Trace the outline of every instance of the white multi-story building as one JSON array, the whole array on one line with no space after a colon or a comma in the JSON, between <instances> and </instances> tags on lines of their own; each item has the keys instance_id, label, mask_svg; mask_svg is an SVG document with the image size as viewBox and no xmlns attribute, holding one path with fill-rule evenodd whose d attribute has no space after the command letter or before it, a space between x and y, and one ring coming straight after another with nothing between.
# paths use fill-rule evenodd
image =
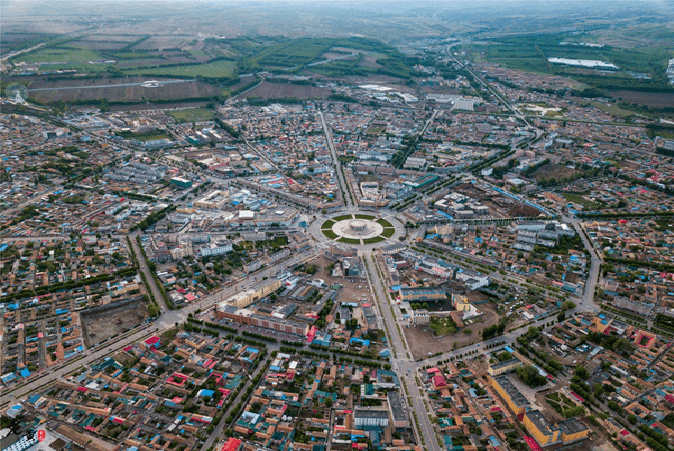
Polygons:
<instances>
[{"instance_id":1,"label":"white multi-story building","mask_svg":"<svg viewBox=\"0 0 674 451\"><path fill-rule=\"evenodd\" d=\"M221 255L227 253L231 252L233 250L232 243L228 240L224 240L219 242L214 242L207 246L203 246L199 248L199 252L202 257Z\"/></svg>"},{"instance_id":2,"label":"white multi-story building","mask_svg":"<svg viewBox=\"0 0 674 451\"><path fill-rule=\"evenodd\" d=\"M478 272L471 269L462 269L464 270L456 271L455 275L456 279L464 282L469 289L476 290L485 286L489 285L490 281L488 276Z\"/></svg>"},{"instance_id":3,"label":"white multi-story building","mask_svg":"<svg viewBox=\"0 0 674 451\"><path fill-rule=\"evenodd\" d=\"M354 412L355 427L388 427L389 423L389 414L388 410L356 408Z\"/></svg>"},{"instance_id":4,"label":"white multi-story building","mask_svg":"<svg viewBox=\"0 0 674 451\"><path fill-rule=\"evenodd\" d=\"M428 310L424 309L416 309L418 310L413 310L413 315L412 317L414 326L415 325L425 325L429 324L430 320L430 316Z\"/></svg>"}]
</instances>

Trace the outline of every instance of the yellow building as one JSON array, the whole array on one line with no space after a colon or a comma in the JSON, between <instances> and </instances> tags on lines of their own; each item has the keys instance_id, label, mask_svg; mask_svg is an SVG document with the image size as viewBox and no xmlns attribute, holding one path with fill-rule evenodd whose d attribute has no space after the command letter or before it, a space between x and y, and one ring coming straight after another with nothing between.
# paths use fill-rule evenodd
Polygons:
<instances>
[{"instance_id":1,"label":"yellow building","mask_svg":"<svg viewBox=\"0 0 674 451\"><path fill-rule=\"evenodd\" d=\"M559 430L554 430L545 418L540 411L534 410L536 411L530 411L526 413L523 419L523 423L527 430L534 438L540 446L546 446L555 443L559 438Z\"/></svg>"},{"instance_id":2,"label":"yellow building","mask_svg":"<svg viewBox=\"0 0 674 451\"><path fill-rule=\"evenodd\" d=\"M414 288L400 288L401 300L409 302L419 302L445 300L446 298L446 291L440 287L416 287Z\"/></svg>"},{"instance_id":3,"label":"yellow building","mask_svg":"<svg viewBox=\"0 0 674 451\"><path fill-rule=\"evenodd\" d=\"M506 361L495 363L488 368L488 374L491 376L497 376L511 371L523 365L523 362L517 358L513 358Z\"/></svg>"},{"instance_id":4,"label":"yellow building","mask_svg":"<svg viewBox=\"0 0 674 451\"><path fill-rule=\"evenodd\" d=\"M589 433L589 429L583 424L574 418L567 419L556 424L551 424L543 415L540 411L534 410L526 413L523 419L523 423L528 431L538 443L542 447L558 443L566 444L586 438Z\"/></svg>"},{"instance_id":5,"label":"yellow building","mask_svg":"<svg viewBox=\"0 0 674 451\"><path fill-rule=\"evenodd\" d=\"M568 443L583 439L589 435L590 429L588 428L582 423L574 418L570 418L561 422L556 425L561 431L561 438L563 443Z\"/></svg>"},{"instance_id":6,"label":"yellow building","mask_svg":"<svg viewBox=\"0 0 674 451\"><path fill-rule=\"evenodd\" d=\"M225 304L239 308L243 308L264 297L276 291L281 285L280 281L274 280L265 285L252 288L234 295L225 301Z\"/></svg>"},{"instance_id":7,"label":"yellow building","mask_svg":"<svg viewBox=\"0 0 674 451\"><path fill-rule=\"evenodd\" d=\"M466 297L462 295L458 295L454 294L452 296L452 306L458 311L470 311L472 306Z\"/></svg>"},{"instance_id":8,"label":"yellow building","mask_svg":"<svg viewBox=\"0 0 674 451\"><path fill-rule=\"evenodd\" d=\"M528 401L514 385L510 381L507 376L503 375L494 377L490 376L491 386L493 387L515 415L520 415L525 413L529 406Z\"/></svg>"}]
</instances>

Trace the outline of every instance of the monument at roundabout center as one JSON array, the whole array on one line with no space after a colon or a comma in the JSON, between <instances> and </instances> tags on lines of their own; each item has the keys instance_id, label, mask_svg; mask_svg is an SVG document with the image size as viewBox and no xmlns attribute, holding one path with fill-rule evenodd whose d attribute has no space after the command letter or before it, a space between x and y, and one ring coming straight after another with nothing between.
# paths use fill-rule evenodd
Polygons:
<instances>
[{"instance_id":1,"label":"monument at roundabout center","mask_svg":"<svg viewBox=\"0 0 674 451\"><path fill-rule=\"evenodd\" d=\"M392 218L385 219L378 215L362 212L364 213L352 213L339 215L326 219L315 229L320 235L319 239L329 239L348 244L357 245L366 245L375 247L385 245L386 241L392 238L397 239L404 231L404 227Z\"/></svg>"},{"instance_id":2,"label":"monument at roundabout center","mask_svg":"<svg viewBox=\"0 0 674 451\"><path fill-rule=\"evenodd\" d=\"M338 235L342 237L357 239L365 239L377 237L383 232L383 226L373 220L356 218L358 219L347 219L336 222L332 227L332 230Z\"/></svg>"}]
</instances>

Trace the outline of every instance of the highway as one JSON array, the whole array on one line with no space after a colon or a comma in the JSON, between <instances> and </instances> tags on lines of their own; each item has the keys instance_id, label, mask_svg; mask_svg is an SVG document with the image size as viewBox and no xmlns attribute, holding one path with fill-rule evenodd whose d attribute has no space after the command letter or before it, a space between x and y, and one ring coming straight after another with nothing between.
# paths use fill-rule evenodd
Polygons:
<instances>
[{"instance_id":1,"label":"highway","mask_svg":"<svg viewBox=\"0 0 674 451\"><path fill-rule=\"evenodd\" d=\"M524 114L516 107L512 105L485 81L474 73L471 69L451 53L451 47L462 44L461 41L448 46L447 53L454 61L467 71L483 86L496 97L510 110L529 127L534 128L529 122ZM536 135L538 136L542 131L536 128Z\"/></svg>"}]
</instances>

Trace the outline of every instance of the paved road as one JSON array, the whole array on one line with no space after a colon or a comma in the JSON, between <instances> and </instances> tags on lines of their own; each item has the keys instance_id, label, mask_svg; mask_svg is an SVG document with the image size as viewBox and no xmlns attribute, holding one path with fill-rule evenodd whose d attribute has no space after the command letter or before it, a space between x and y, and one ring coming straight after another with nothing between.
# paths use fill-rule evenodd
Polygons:
<instances>
[{"instance_id":1,"label":"paved road","mask_svg":"<svg viewBox=\"0 0 674 451\"><path fill-rule=\"evenodd\" d=\"M406 345L391 311L388 294L379 276L377 263L371 252L366 252L363 259L367 262L366 271L371 288L375 296L381 316L386 326L388 339L393 350L391 361L393 370L397 372L401 381L406 381L401 388L407 388L406 393L412 400L412 405L407 408L413 408L418 420L419 431L415 426L414 430L424 438L426 450L440 451L435 430L427 412L423 397L415 380L416 373L414 362L412 362ZM421 438L417 435L417 443L421 445ZM414 417L410 416L413 422Z\"/></svg>"},{"instance_id":2,"label":"paved road","mask_svg":"<svg viewBox=\"0 0 674 451\"><path fill-rule=\"evenodd\" d=\"M249 140L244 139L246 145L255 153L272 166L278 171L279 169L278 165L271 160L268 156L264 154L257 148L250 144Z\"/></svg>"},{"instance_id":3,"label":"paved road","mask_svg":"<svg viewBox=\"0 0 674 451\"><path fill-rule=\"evenodd\" d=\"M602 261L594 248L583 232L581 221L576 218L563 217L564 221L572 224L575 230L580 236L584 246L591 256L591 265L589 277L585 285L583 296L578 303L577 309L584 311L600 311L600 305L596 304L594 300L595 289L598 282Z\"/></svg>"},{"instance_id":4,"label":"paved road","mask_svg":"<svg viewBox=\"0 0 674 451\"><path fill-rule=\"evenodd\" d=\"M267 368L267 364L266 364L268 357L264 357L250 378L245 380L245 384L241 387L237 396L233 401L227 411L224 413L220 422L210 434L202 446L200 450L205 451L215 444L216 437L217 439L224 438L223 430L230 425L224 420L232 413L232 411L244 398L247 389L252 383L252 378L256 377L262 371Z\"/></svg>"},{"instance_id":5,"label":"paved road","mask_svg":"<svg viewBox=\"0 0 674 451\"><path fill-rule=\"evenodd\" d=\"M30 89L29 92L47 91L66 90L93 89L115 87L120 87L143 86L147 84L155 84L158 86L148 86L151 87L159 87L166 84L187 83L196 81L196 79L185 80L146 80L142 82L115 84L103 85L81 86L58 87L54 88L44 88Z\"/></svg>"},{"instance_id":6,"label":"paved road","mask_svg":"<svg viewBox=\"0 0 674 451\"><path fill-rule=\"evenodd\" d=\"M354 56L358 56L358 53L352 53L350 54L341 56L325 60L307 64L307 67L314 66L322 65L330 62L339 60L353 57Z\"/></svg>"},{"instance_id":7,"label":"paved road","mask_svg":"<svg viewBox=\"0 0 674 451\"><path fill-rule=\"evenodd\" d=\"M189 313L193 313L198 309L204 310L225 299L235 293L244 290L249 285L270 276L291 266L305 262L316 257L318 250L312 252L297 254L290 258L253 274L248 278L241 280L198 302L191 304L180 310L168 310L164 313L153 323L149 323L112 342L97 346L82 353L81 357L65 362L59 366L53 367L36 379L32 380L26 384L15 386L8 390L1 391L1 406L37 390L41 389L83 366L88 365L103 357L117 352L124 347L137 342L153 334L161 334L166 330L174 327L176 322L185 322ZM140 264L142 255L139 250L135 250ZM153 278L146 275L149 284L153 284ZM136 236L129 236L133 244ZM147 270L146 263L143 271Z\"/></svg>"},{"instance_id":8,"label":"paved road","mask_svg":"<svg viewBox=\"0 0 674 451\"><path fill-rule=\"evenodd\" d=\"M16 51L9 54L0 58L0 72L4 71L6 68L4 64L3 63L16 56L25 53L35 50L45 45L47 43L41 43L29 48Z\"/></svg>"},{"instance_id":9,"label":"paved road","mask_svg":"<svg viewBox=\"0 0 674 451\"><path fill-rule=\"evenodd\" d=\"M168 310L168 307L164 299L148 266L140 246L134 237L129 237L130 242L138 260L139 265L149 285L148 289L152 292L157 303L164 311Z\"/></svg>"},{"instance_id":10,"label":"paved road","mask_svg":"<svg viewBox=\"0 0 674 451\"><path fill-rule=\"evenodd\" d=\"M422 128L421 133L420 131L419 136L423 137L423 136L427 130L434 120L440 110L436 109L434 109L432 114L431 116L426 122Z\"/></svg>"},{"instance_id":11,"label":"paved road","mask_svg":"<svg viewBox=\"0 0 674 451\"><path fill-rule=\"evenodd\" d=\"M318 114L320 118L326 139L326 142L330 150L333 160L333 162L338 181L344 194L343 204L348 208L354 207L351 201L353 194L351 191L350 185L346 183L342 170L341 163L338 159L331 134L327 126L323 113L319 111Z\"/></svg>"},{"instance_id":12,"label":"paved road","mask_svg":"<svg viewBox=\"0 0 674 451\"><path fill-rule=\"evenodd\" d=\"M530 127L534 128L529 122L524 114L516 107L512 105L494 89L490 84L486 82L472 71L470 67L465 65L462 61L455 57L451 52L451 47L462 44L458 42L448 46L447 53L452 59L464 69L468 71L477 81L496 97L509 109L520 119ZM539 136L539 133L543 132L536 128L536 135Z\"/></svg>"}]
</instances>

